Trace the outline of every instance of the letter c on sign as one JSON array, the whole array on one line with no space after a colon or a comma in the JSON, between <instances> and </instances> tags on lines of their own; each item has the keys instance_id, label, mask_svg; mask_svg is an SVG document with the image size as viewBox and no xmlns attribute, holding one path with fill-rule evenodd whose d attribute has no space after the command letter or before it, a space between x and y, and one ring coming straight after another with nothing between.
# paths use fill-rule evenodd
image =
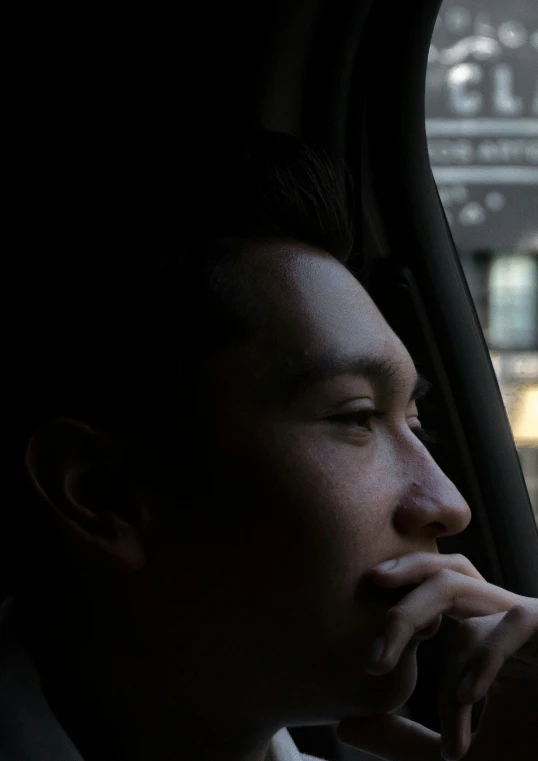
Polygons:
<instances>
[{"instance_id":1,"label":"letter c on sign","mask_svg":"<svg viewBox=\"0 0 538 761\"><path fill-rule=\"evenodd\" d=\"M480 84L483 79L483 74L482 67L477 64L463 63L455 66L450 69L447 74L448 93L449 97L450 107L453 112L459 115L468 117L477 115L483 107L484 98L480 92L470 90L468 86Z\"/></svg>"}]
</instances>

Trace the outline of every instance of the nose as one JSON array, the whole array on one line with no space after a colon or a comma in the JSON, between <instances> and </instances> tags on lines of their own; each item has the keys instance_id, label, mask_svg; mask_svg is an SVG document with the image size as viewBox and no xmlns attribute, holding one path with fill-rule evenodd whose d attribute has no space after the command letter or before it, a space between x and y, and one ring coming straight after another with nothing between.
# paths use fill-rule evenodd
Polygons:
<instances>
[{"instance_id":1,"label":"nose","mask_svg":"<svg viewBox=\"0 0 538 761\"><path fill-rule=\"evenodd\" d=\"M471 521L471 511L460 492L444 473L426 450L421 447L422 451L414 456L412 465L406 472L405 483L400 500L394 514L395 527L401 533L417 535L435 539L442 536L451 536L462 532Z\"/></svg>"}]
</instances>

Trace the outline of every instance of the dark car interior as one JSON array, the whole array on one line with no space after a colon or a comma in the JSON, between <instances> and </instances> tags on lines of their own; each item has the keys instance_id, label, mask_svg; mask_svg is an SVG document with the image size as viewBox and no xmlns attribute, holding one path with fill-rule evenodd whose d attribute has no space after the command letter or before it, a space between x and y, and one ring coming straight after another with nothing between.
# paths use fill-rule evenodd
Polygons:
<instances>
[{"instance_id":1,"label":"dark car interior","mask_svg":"<svg viewBox=\"0 0 538 761\"><path fill-rule=\"evenodd\" d=\"M47 18L43 27L36 18L18 34L6 114L10 131L4 151L5 181L4 196L29 187L38 195L77 172L78 158L92 142L106 156L118 141L128 145L135 163L139 154L169 144L192 155L216 134L253 125L293 132L321 142L332 155L346 158L355 184L357 247L362 253L362 266L357 274L388 321L406 345L420 371L434 384L432 394L418 405L424 427L435 429L440 438L431 453L468 501L474 518L463 534L439 541L440 552L464 553L488 581L523 595L538 597L538 531L500 388L431 168L425 128L425 85L429 46L442 0L397 3L392 0L263 0L247 3L230 0L199 5L130 7L128 11L106 8ZM454 624L445 618L439 634L418 649L419 683L405 710L409 717L439 731L435 699L443 662ZM373 758L340 744L331 725L289 729L300 750L329 760ZM12 332L17 333L17 315L11 317ZM479 719L481 704L475 706L474 723Z\"/></svg>"}]
</instances>

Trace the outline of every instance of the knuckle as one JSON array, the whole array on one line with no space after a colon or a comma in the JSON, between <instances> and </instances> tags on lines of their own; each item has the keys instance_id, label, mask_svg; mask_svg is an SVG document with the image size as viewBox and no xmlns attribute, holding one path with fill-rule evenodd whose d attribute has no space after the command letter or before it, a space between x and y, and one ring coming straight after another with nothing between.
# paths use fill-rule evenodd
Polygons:
<instances>
[{"instance_id":1,"label":"knuckle","mask_svg":"<svg viewBox=\"0 0 538 761\"><path fill-rule=\"evenodd\" d=\"M395 605L389 612L391 624L400 632L414 631L414 626L409 611L401 605Z\"/></svg>"},{"instance_id":2,"label":"knuckle","mask_svg":"<svg viewBox=\"0 0 538 761\"><path fill-rule=\"evenodd\" d=\"M443 585L450 584L454 579L456 575L452 569L448 568L443 568L438 571L436 575L436 579L438 583Z\"/></svg>"},{"instance_id":3,"label":"knuckle","mask_svg":"<svg viewBox=\"0 0 538 761\"><path fill-rule=\"evenodd\" d=\"M388 613L390 620L397 623L406 618L407 614L405 609L400 605L396 605L392 607Z\"/></svg>"},{"instance_id":4,"label":"knuckle","mask_svg":"<svg viewBox=\"0 0 538 761\"><path fill-rule=\"evenodd\" d=\"M475 643L477 639L478 633L475 625L469 618L459 623L455 637L458 644L468 646Z\"/></svg>"},{"instance_id":5,"label":"knuckle","mask_svg":"<svg viewBox=\"0 0 538 761\"><path fill-rule=\"evenodd\" d=\"M457 553L454 555L455 563L460 572L464 573L467 575L475 577L483 578L471 562L467 557L460 553Z\"/></svg>"},{"instance_id":6,"label":"knuckle","mask_svg":"<svg viewBox=\"0 0 538 761\"><path fill-rule=\"evenodd\" d=\"M521 604L517 604L509 609L505 617L515 622L522 621L529 619L533 614L536 615L536 612L531 612L525 605Z\"/></svg>"}]
</instances>

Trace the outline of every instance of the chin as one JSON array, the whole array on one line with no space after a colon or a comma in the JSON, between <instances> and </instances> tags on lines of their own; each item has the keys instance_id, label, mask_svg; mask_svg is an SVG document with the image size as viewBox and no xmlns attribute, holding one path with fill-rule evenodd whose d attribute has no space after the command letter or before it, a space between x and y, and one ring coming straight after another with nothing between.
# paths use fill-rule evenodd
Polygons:
<instances>
[{"instance_id":1,"label":"chin","mask_svg":"<svg viewBox=\"0 0 538 761\"><path fill-rule=\"evenodd\" d=\"M390 672L384 675L376 676L367 674L359 680L355 677L355 682L346 684L346 701L351 707L346 715L367 716L389 713L402 707L412 695L415 689L418 674L416 655L417 645L407 647L397 666Z\"/></svg>"}]
</instances>

